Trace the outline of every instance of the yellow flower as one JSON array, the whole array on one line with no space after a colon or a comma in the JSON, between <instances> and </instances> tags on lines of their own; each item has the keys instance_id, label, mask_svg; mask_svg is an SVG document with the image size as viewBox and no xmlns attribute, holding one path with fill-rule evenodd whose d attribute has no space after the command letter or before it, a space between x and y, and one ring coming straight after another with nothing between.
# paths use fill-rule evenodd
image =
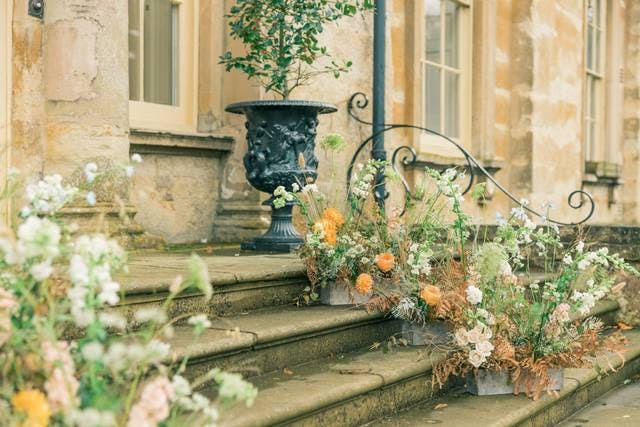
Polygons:
<instances>
[{"instance_id":1,"label":"yellow flower","mask_svg":"<svg viewBox=\"0 0 640 427\"><path fill-rule=\"evenodd\" d=\"M388 252L380 253L376 258L376 264L380 270L385 273L390 271L394 268L395 264L395 259L394 255Z\"/></svg>"},{"instance_id":2,"label":"yellow flower","mask_svg":"<svg viewBox=\"0 0 640 427\"><path fill-rule=\"evenodd\" d=\"M420 296L426 304L433 306L437 305L440 301L441 297L441 292L439 288L433 285L427 285L420 291Z\"/></svg>"},{"instance_id":3,"label":"yellow flower","mask_svg":"<svg viewBox=\"0 0 640 427\"><path fill-rule=\"evenodd\" d=\"M323 219L332 222L337 227L339 227L343 225L345 221L343 216L340 212L340 211L335 208L326 208L323 213Z\"/></svg>"},{"instance_id":4,"label":"yellow flower","mask_svg":"<svg viewBox=\"0 0 640 427\"><path fill-rule=\"evenodd\" d=\"M12 400L12 404L16 412L23 412L27 417L21 425L23 427L45 427L48 425L51 412L49 405L45 396L40 390L23 390L13 396Z\"/></svg>"},{"instance_id":5,"label":"yellow flower","mask_svg":"<svg viewBox=\"0 0 640 427\"><path fill-rule=\"evenodd\" d=\"M371 292L373 288L373 278L370 274L362 273L357 277L355 286L357 291L361 294L365 295Z\"/></svg>"}]
</instances>

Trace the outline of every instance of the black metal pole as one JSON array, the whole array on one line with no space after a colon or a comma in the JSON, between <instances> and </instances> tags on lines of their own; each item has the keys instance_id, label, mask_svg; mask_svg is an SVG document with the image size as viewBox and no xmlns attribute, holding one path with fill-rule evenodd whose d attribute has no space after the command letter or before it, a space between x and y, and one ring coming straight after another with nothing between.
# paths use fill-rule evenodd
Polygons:
<instances>
[{"instance_id":1,"label":"black metal pole","mask_svg":"<svg viewBox=\"0 0 640 427\"><path fill-rule=\"evenodd\" d=\"M384 133L380 132L384 127L385 119L385 74L386 52L386 0L376 0L375 5L373 46L373 134L376 135L373 140L372 150L371 154L373 159L378 160L386 160L387 156L384 140ZM376 200L381 207L384 207L386 195L384 176L384 172L379 172L376 177L376 187L375 196Z\"/></svg>"}]
</instances>

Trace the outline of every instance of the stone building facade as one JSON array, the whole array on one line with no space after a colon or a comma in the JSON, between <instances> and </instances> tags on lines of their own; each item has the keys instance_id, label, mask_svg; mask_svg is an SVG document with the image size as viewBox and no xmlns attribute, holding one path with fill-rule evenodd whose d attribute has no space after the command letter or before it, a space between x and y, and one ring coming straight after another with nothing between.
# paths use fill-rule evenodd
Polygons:
<instances>
[{"instance_id":1,"label":"stone building facade","mask_svg":"<svg viewBox=\"0 0 640 427\"><path fill-rule=\"evenodd\" d=\"M78 206L67 213L81 218L129 212L140 227L173 243L207 241L236 242L259 232L267 224L261 196L246 183L242 162L245 147L243 118L225 113L224 106L232 102L271 97L239 73L225 73L217 58L225 51L242 49L228 35L224 15L233 0L52 0L45 2L44 20L28 15L29 0L0 0L0 128L2 180L10 165L20 169L27 182L53 172L72 180L89 160L102 166L126 164L132 152L144 156L130 184L116 177L100 189L96 206ZM597 200L594 223L638 224L640 213L640 0L387 0L386 121L431 127L453 138L495 172L495 177L518 197L528 198L534 208L551 201L556 207L551 216L570 221L581 216L566 205L566 196L575 189L585 189ZM357 123L346 112L347 101L354 92L372 93L373 16L358 16L326 29L322 37L335 57L353 60L353 70L338 80L324 75L296 92L294 98L333 102L340 111L322 117L318 135L335 131L348 139L348 151L337 159L338 194L344 195L342 171L359 142L370 134L371 128ZM418 151L419 164L459 164L462 156L442 141L417 132L397 132L386 137L388 149L408 144ZM482 221L493 222L497 211L506 211L512 204L496 190L488 203L470 206ZM321 156L320 185L329 186L330 159ZM5 204L2 214L9 220L11 211ZM401 188L392 187L397 202Z\"/></svg>"}]
</instances>

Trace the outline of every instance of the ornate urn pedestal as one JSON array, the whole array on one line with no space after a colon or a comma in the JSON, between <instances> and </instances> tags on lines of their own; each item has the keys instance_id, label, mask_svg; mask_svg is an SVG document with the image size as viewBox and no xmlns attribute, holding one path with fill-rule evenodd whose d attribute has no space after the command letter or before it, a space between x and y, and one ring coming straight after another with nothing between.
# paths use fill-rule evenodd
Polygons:
<instances>
[{"instance_id":1,"label":"ornate urn pedestal","mask_svg":"<svg viewBox=\"0 0 640 427\"><path fill-rule=\"evenodd\" d=\"M252 241L242 243L242 249L259 251L290 252L304 242L293 226L292 219L293 202L288 202L285 207L278 209L273 207L273 193L278 186L283 186L286 190L291 191L294 183L301 187L316 181L318 161L314 153L318 115L337 111L336 107L330 104L310 101L275 101L263 100L231 104L225 108L227 112L246 115L246 122L248 149L244 159L247 180L255 188L272 196L264 204L272 207L271 222L268 232Z\"/></svg>"}]
</instances>

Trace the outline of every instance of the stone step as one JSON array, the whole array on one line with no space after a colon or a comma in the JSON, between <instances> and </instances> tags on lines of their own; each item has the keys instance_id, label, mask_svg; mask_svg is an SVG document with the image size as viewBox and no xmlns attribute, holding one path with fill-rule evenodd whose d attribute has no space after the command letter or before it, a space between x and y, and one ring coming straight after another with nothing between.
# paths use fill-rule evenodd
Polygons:
<instances>
[{"instance_id":1,"label":"stone step","mask_svg":"<svg viewBox=\"0 0 640 427\"><path fill-rule=\"evenodd\" d=\"M209 269L209 274L213 287L213 299L206 303L198 292L181 295L173 301L168 311L171 318L188 313L207 313L213 316L224 316L242 313L266 307L292 304L308 284L305 270L299 259L290 255L229 256L225 255L203 255L202 257ZM155 253L133 255L129 263L129 272L118 277L126 297L119 306L119 310L129 315L136 309L161 305L167 297L169 287L177 276L186 276L189 253Z\"/></svg>"},{"instance_id":2,"label":"stone step","mask_svg":"<svg viewBox=\"0 0 640 427\"><path fill-rule=\"evenodd\" d=\"M417 427L438 424L461 427L494 426L534 426L539 427L554 426L573 413L606 393L640 371L640 331L629 331L624 334L629 338L630 342L624 363L617 355L609 355L611 363L617 371L603 376L596 369L565 369L565 387L555 395L545 395L536 401L529 399L522 395L476 396L465 393L463 389L455 390L441 398L428 400L403 412L367 424L368 427ZM622 425L610 418L606 423L598 424L602 426ZM578 422L565 424L571 426L596 425L597 424ZM639 425L640 413L637 408L635 422L627 425ZM583 416L577 415L571 419L582 420Z\"/></svg>"},{"instance_id":3,"label":"stone step","mask_svg":"<svg viewBox=\"0 0 640 427\"><path fill-rule=\"evenodd\" d=\"M625 380L624 384L617 387L607 393L584 408L575 413L557 426L561 427L583 427L588 425L590 427L609 427L613 425L617 427L636 427L640 425L640 375L636 375L631 378Z\"/></svg>"},{"instance_id":4,"label":"stone step","mask_svg":"<svg viewBox=\"0 0 640 427\"><path fill-rule=\"evenodd\" d=\"M248 314L221 318L212 321L212 327L206 330L198 337L194 337L192 330L189 326L176 326L174 337L169 341L174 352L172 358L177 361L189 356L188 375L192 377L201 375L216 367L240 373L247 377L283 369L320 358L349 352L381 342L400 332L400 322L386 318L378 313L369 313L364 310L338 306L313 306L309 307L279 307L255 311Z\"/></svg>"},{"instance_id":5,"label":"stone step","mask_svg":"<svg viewBox=\"0 0 640 427\"><path fill-rule=\"evenodd\" d=\"M360 425L385 416L418 403L450 389L436 390L431 385L431 366L442 358L441 354L425 352L423 348L397 347L391 352L386 354L381 351L361 350L322 359L299 365L288 364L286 370L279 370L252 378L259 390L258 398L250 411L240 408L233 409L224 415L221 425L230 426L300 425L305 426L349 426ZM591 314L605 316L612 310L617 310L617 304L603 303ZM451 386L461 385L456 380Z\"/></svg>"}]
</instances>

